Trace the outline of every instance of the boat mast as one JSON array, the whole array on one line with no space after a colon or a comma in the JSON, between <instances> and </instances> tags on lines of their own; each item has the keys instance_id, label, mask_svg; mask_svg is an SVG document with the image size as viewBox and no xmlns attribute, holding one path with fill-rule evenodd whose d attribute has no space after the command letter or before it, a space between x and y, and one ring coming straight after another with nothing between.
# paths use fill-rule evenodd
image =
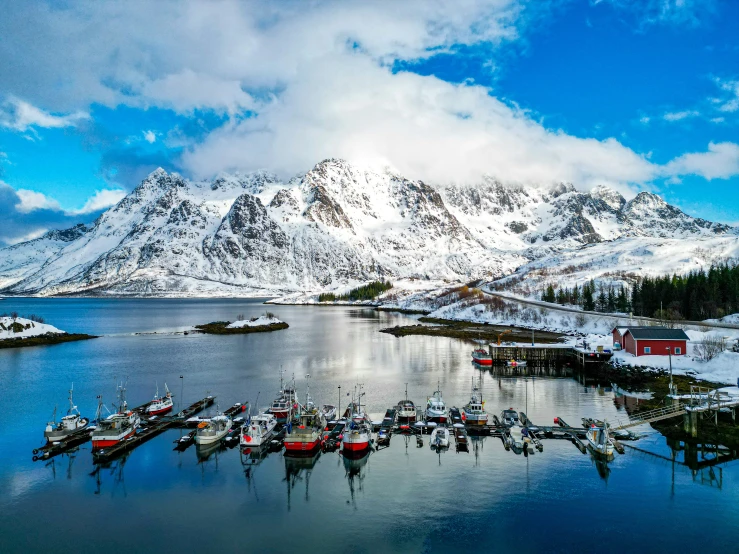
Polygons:
<instances>
[{"instance_id":1,"label":"boat mast","mask_svg":"<svg viewBox=\"0 0 739 554\"><path fill-rule=\"evenodd\" d=\"M69 391L69 400L70 408L68 412L68 415L72 414L75 411L76 407L73 403L73 382Z\"/></svg>"}]
</instances>

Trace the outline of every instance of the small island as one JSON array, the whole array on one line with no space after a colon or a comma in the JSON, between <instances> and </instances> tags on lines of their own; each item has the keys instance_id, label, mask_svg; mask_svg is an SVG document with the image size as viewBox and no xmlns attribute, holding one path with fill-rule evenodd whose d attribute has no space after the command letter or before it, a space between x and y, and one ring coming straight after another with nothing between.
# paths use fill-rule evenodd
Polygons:
<instances>
[{"instance_id":1,"label":"small island","mask_svg":"<svg viewBox=\"0 0 739 554\"><path fill-rule=\"evenodd\" d=\"M415 335L455 338L493 342L497 341L499 337L509 341L526 343L531 341L531 330L510 326L494 325L455 320L425 317L421 317L418 321L427 324L406 325L380 329L379 332L390 334L396 337L401 337ZM548 331L536 330L536 341L540 343L556 343L561 341L562 334Z\"/></svg>"},{"instance_id":2,"label":"small island","mask_svg":"<svg viewBox=\"0 0 739 554\"><path fill-rule=\"evenodd\" d=\"M44 318L34 315L21 317L14 311L10 314L4 314L0 316L0 349L47 345L98 338L92 335L77 333L68 333L44 322Z\"/></svg>"},{"instance_id":3,"label":"small island","mask_svg":"<svg viewBox=\"0 0 739 554\"><path fill-rule=\"evenodd\" d=\"M287 323L282 321L269 311L258 318L245 319L241 314L235 322L222 321L209 323L195 326L196 330L202 333L227 335L232 334L242 334L277 331L290 327Z\"/></svg>"}]
</instances>

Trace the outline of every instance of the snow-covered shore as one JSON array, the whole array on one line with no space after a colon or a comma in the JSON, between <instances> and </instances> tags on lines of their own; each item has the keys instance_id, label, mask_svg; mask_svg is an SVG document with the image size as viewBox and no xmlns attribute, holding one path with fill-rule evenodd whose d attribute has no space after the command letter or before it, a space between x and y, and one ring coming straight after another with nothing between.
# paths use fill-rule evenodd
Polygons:
<instances>
[{"instance_id":1,"label":"snow-covered shore","mask_svg":"<svg viewBox=\"0 0 739 554\"><path fill-rule=\"evenodd\" d=\"M253 327L285 323L277 318L273 316L262 315L262 316L248 320L242 320L234 322L228 325L227 328L232 329L248 327Z\"/></svg>"},{"instance_id":2,"label":"snow-covered shore","mask_svg":"<svg viewBox=\"0 0 739 554\"><path fill-rule=\"evenodd\" d=\"M65 334L66 332L48 324L36 322L26 318L21 317L13 318L8 316L4 316L0 318L0 340L17 339L26 338L49 334Z\"/></svg>"}]
</instances>

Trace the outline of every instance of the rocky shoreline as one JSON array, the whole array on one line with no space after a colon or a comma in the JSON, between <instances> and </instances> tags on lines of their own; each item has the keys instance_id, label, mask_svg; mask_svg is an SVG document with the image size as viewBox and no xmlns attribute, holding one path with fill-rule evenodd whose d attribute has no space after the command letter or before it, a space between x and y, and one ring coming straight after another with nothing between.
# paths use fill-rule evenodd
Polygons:
<instances>
[{"instance_id":1,"label":"rocky shoreline","mask_svg":"<svg viewBox=\"0 0 739 554\"><path fill-rule=\"evenodd\" d=\"M27 337L11 338L0 340L0 349L48 345L51 345L90 339L99 338L98 336L79 333L48 333L46 334Z\"/></svg>"}]
</instances>

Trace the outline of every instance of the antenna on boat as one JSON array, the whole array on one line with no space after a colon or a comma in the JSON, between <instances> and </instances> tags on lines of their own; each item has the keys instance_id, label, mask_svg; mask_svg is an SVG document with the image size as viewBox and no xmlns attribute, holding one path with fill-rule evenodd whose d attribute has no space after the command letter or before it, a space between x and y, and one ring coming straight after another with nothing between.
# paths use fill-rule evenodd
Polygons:
<instances>
[{"instance_id":1,"label":"antenna on boat","mask_svg":"<svg viewBox=\"0 0 739 554\"><path fill-rule=\"evenodd\" d=\"M405 386L405 400L408 400L407 391L408 387L408 383L406 381Z\"/></svg>"}]
</instances>

